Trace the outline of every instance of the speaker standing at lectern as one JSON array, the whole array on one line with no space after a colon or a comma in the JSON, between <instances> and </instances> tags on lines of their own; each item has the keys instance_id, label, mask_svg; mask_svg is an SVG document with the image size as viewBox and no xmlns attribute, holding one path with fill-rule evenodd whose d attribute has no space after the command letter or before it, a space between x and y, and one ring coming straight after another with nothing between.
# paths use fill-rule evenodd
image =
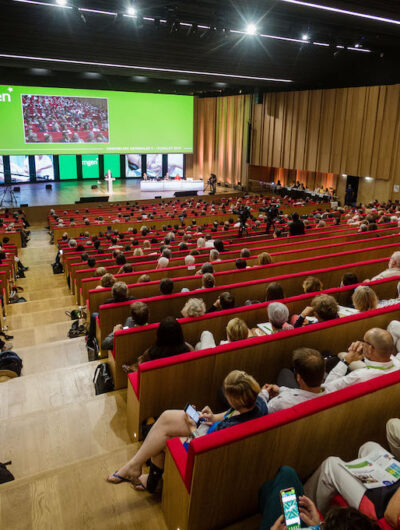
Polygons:
<instances>
[{"instance_id":1,"label":"speaker standing at lectern","mask_svg":"<svg viewBox=\"0 0 400 530\"><path fill-rule=\"evenodd\" d=\"M112 175L111 170L108 170L106 176L105 175L105 180L107 183L107 190L109 195L112 195L113 193L113 181L116 179L112 177Z\"/></svg>"}]
</instances>

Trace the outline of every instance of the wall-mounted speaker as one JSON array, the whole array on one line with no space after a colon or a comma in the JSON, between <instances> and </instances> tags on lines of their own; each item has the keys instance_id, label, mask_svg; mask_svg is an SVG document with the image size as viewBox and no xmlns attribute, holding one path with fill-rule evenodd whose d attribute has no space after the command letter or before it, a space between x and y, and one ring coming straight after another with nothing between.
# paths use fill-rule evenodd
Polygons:
<instances>
[{"instance_id":1,"label":"wall-mounted speaker","mask_svg":"<svg viewBox=\"0 0 400 530\"><path fill-rule=\"evenodd\" d=\"M14 192L19 192L21 191L20 186L15 186L13 189Z\"/></svg>"},{"instance_id":2,"label":"wall-mounted speaker","mask_svg":"<svg viewBox=\"0 0 400 530\"><path fill-rule=\"evenodd\" d=\"M52 184L46 184L45 189L48 190L52 190Z\"/></svg>"},{"instance_id":3,"label":"wall-mounted speaker","mask_svg":"<svg viewBox=\"0 0 400 530\"><path fill-rule=\"evenodd\" d=\"M98 189L98 186L95 184L94 183L91 187L91 189L96 190L94 189Z\"/></svg>"}]
</instances>

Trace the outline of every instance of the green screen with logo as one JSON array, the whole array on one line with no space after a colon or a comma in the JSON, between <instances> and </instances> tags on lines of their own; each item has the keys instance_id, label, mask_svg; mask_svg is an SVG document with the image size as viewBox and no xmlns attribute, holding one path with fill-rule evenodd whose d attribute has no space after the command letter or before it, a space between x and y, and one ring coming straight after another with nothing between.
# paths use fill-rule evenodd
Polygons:
<instances>
[{"instance_id":1,"label":"green screen with logo","mask_svg":"<svg viewBox=\"0 0 400 530\"><path fill-rule=\"evenodd\" d=\"M189 153L193 151L193 97L189 96L146 93L15 86L0 85L0 154L6 155L47 154L87 154L150 153Z\"/></svg>"},{"instance_id":2,"label":"green screen with logo","mask_svg":"<svg viewBox=\"0 0 400 530\"><path fill-rule=\"evenodd\" d=\"M77 157L73 155L59 155L59 166L60 180L77 179Z\"/></svg>"},{"instance_id":3,"label":"green screen with logo","mask_svg":"<svg viewBox=\"0 0 400 530\"><path fill-rule=\"evenodd\" d=\"M99 155L82 155L82 175L83 179L99 179Z\"/></svg>"}]
</instances>

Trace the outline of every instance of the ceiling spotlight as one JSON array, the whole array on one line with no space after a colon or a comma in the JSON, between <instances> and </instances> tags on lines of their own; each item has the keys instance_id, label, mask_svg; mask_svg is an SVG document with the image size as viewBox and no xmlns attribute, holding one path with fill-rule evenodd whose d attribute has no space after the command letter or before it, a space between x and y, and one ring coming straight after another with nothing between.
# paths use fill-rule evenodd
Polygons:
<instances>
[{"instance_id":1,"label":"ceiling spotlight","mask_svg":"<svg viewBox=\"0 0 400 530\"><path fill-rule=\"evenodd\" d=\"M60 6L66 6L67 4L67 0L56 0L56 3Z\"/></svg>"},{"instance_id":2,"label":"ceiling spotlight","mask_svg":"<svg viewBox=\"0 0 400 530\"><path fill-rule=\"evenodd\" d=\"M135 8L133 6L129 6L127 10L127 14L130 16L135 16L137 12Z\"/></svg>"},{"instance_id":3,"label":"ceiling spotlight","mask_svg":"<svg viewBox=\"0 0 400 530\"><path fill-rule=\"evenodd\" d=\"M257 32L257 28L255 24L251 23L247 25L246 29L246 33L249 35L255 35Z\"/></svg>"},{"instance_id":4,"label":"ceiling spotlight","mask_svg":"<svg viewBox=\"0 0 400 530\"><path fill-rule=\"evenodd\" d=\"M310 35L307 33L303 33L301 37L303 41L308 41L310 39Z\"/></svg>"}]
</instances>

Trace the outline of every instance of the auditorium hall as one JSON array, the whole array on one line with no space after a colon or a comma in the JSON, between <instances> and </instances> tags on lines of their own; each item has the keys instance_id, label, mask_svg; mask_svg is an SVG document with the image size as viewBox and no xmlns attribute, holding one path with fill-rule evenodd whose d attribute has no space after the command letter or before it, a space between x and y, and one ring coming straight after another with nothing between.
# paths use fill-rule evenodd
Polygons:
<instances>
[{"instance_id":1,"label":"auditorium hall","mask_svg":"<svg viewBox=\"0 0 400 530\"><path fill-rule=\"evenodd\" d=\"M1 0L0 37L0 529L14 530L387 530L400 528L400 13L396 0L72 0Z\"/></svg>"}]
</instances>

